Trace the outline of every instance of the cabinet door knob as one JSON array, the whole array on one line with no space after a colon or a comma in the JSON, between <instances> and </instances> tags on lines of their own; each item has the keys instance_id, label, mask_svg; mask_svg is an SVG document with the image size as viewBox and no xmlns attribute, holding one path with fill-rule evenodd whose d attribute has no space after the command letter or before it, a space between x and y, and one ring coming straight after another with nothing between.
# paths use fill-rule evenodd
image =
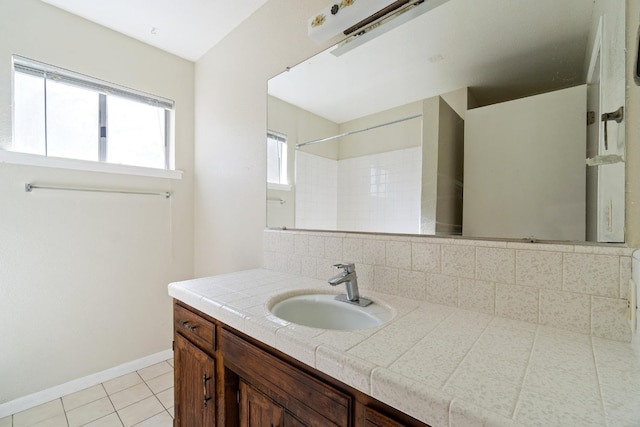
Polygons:
<instances>
[{"instance_id":1,"label":"cabinet door knob","mask_svg":"<svg viewBox=\"0 0 640 427\"><path fill-rule=\"evenodd\" d=\"M183 321L182 323L183 327L184 327L191 331L192 332L194 332L197 327L196 325L190 325L188 321Z\"/></svg>"}]
</instances>

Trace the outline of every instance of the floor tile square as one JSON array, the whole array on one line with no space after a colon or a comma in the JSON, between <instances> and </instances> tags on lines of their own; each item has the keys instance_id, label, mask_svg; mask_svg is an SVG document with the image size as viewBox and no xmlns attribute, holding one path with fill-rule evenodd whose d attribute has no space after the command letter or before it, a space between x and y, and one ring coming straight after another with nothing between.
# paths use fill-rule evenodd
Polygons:
<instances>
[{"instance_id":1,"label":"floor tile square","mask_svg":"<svg viewBox=\"0 0 640 427\"><path fill-rule=\"evenodd\" d=\"M99 419L116 411L115 410L108 397L103 398L87 404L67 412L67 416L70 427L80 426Z\"/></svg>"},{"instance_id":2,"label":"floor tile square","mask_svg":"<svg viewBox=\"0 0 640 427\"><path fill-rule=\"evenodd\" d=\"M69 411L107 396L106 392L101 384L96 385L85 389L62 397L62 400L65 411Z\"/></svg>"},{"instance_id":3,"label":"floor tile square","mask_svg":"<svg viewBox=\"0 0 640 427\"><path fill-rule=\"evenodd\" d=\"M143 382L142 378L135 372L130 373L106 382L103 385L107 393L110 395L131 387L140 383Z\"/></svg>"},{"instance_id":4,"label":"floor tile square","mask_svg":"<svg viewBox=\"0 0 640 427\"><path fill-rule=\"evenodd\" d=\"M165 411L164 411L136 425L135 427L173 427L173 418Z\"/></svg>"},{"instance_id":5,"label":"floor tile square","mask_svg":"<svg viewBox=\"0 0 640 427\"><path fill-rule=\"evenodd\" d=\"M33 425L45 420L51 419L64 414L64 410L61 399L57 399L17 413L13 417L13 427L25 427Z\"/></svg>"},{"instance_id":6,"label":"floor tile square","mask_svg":"<svg viewBox=\"0 0 640 427\"><path fill-rule=\"evenodd\" d=\"M57 415L57 416L38 422L40 423L33 424L29 427L68 427L66 415Z\"/></svg>"},{"instance_id":7,"label":"floor tile square","mask_svg":"<svg viewBox=\"0 0 640 427\"><path fill-rule=\"evenodd\" d=\"M94 421L87 424L82 427L122 427L123 425L119 417L116 413L113 413Z\"/></svg>"},{"instance_id":8,"label":"floor tile square","mask_svg":"<svg viewBox=\"0 0 640 427\"><path fill-rule=\"evenodd\" d=\"M68 427L67 419L65 415L61 414L52 418L47 419L32 425L29 427Z\"/></svg>"},{"instance_id":9,"label":"floor tile square","mask_svg":"<svg viewBox=\"0 0 640 427\"><path fill-rule=\"evenodd\" d=\"M141 383L134 386L113 394L110 397L111 400L116 410L119 410L126 407L130 405L141 401L153 395L152 391L149 388L145 383Z\"/></svg>"},{"instance_id":10,"label":"floor tile square","mask_svg":"<svg viewBox=\"0 0 640 427\"><path fill-rule=\"evenodd\" d=\"M149 381L150 379L158 377L168 372L174 371L171 365L165 361L158 363L142 369L138 371L138 373L144 381Z\"/></svg>"},{"instance_id":11,"label":"floor tile square","mask_svg":"<svg viewBox=\"0 0 640 427\"><path fill-rule=\"evenodd\" d=\"M170 388L155 395L160 401L166 409L172 408L174 405L174 387Z\"/></svg>"},{"instance_id":12,"label":"floor tile square","mask_svg":"<svg viewBox=\"0 0 640 427\"><path fill-rule=\"evenodd\" d=\"M74 427L78 426L99 427L118 427L138 425L145 426L172 426L174 416L174 359L170 358L164 361L79 391L0 419L0 427Z\"/></svg>"},{"instance_id":13,"label":"floor tile square","mask_svg":"<svg viewBox=\"0 0 640 427\"><path fill-rule=\"evenodd\" d=\"M147 384L154 394L157 394L174 386L174 375L173 370L170 372L168 372L160 376L147 381Z\"/></svg>"},{"instance_id":14,"label":"floor tile square","mask_svg":"<svg viewBox=\"0 0 640 427\"><path fill-rule=\"evenodd\" d=\"M130 427L156 415L166 410L154 395L139 402L124 408L118 411L118 414L126 427Z\"/></svg>"}]
</instances>

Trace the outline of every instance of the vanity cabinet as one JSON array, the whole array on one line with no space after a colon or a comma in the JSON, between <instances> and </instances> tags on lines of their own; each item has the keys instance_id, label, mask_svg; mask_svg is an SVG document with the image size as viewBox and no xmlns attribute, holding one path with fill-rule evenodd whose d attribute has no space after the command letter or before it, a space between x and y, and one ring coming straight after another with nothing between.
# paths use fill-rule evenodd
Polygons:
<instances>
[{"instance_id":1,"label":"vanity cabinet","mask_svg":"<svg viewBox=\"0 0 640 427\"><path fill-rule=\"evenodd\" d=\"M237 426L246 427L314 427L337 426L377 427L422 426L426 425L256 340L194 309L176 301L174 305L175 413L174 427L216 426L221 427Z\"/></svg>"},{"instance_id":2,"label":"vanity cabinet","mask_svg":"<svg viewBox=\"0 0 640 427\"><path fill-rule=\"evenodd\" d=\"M216 402L214 398L216 389L216 361L213 356L215 347L215 325L202 317L180 306L176 305L174 309L174 361L175 383L175 425L194 427L215 425L215 406Z\"/></svg>"}]
</instances>

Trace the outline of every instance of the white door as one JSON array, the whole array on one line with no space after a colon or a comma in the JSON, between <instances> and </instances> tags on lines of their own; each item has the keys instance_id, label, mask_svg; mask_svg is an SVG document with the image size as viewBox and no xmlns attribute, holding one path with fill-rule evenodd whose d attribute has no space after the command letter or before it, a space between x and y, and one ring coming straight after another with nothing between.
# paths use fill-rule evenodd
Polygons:
<instances>
[{"instance_id":1,"label":"white door","mask_svg":"<svg viewBox=\"0 0 640 427\"><path fill-rule=\"evenodd\" d=\"M587 78L588 90L588 108L595 113L595 122L588 131L587 156L588 160L587 185L587 240L601 242L624 242L625 202L625 120L602 120L602 114L617 112L625 104L625 69L624 52L616 49L614 41L624 36L624 7L622 3L616 13L603 14L599 20Z\"/></svg>"},{"instance_id":2,"label":"white door","mask_svg":"<svg viewBox=\"0 0 640 427\"><path fill-rule=\"evenodd\" d=\"M587 159L594 159L600 152L600 117L600 49L598 44L596 57L593 61L593 70L588 80L587 89L587 110L589 115L587 119L587 146L586 153ZM588 166L586 169L586 241L598 241L598 225L599 223L598 178L599 166Z\"/></svg>"}]
</instances>

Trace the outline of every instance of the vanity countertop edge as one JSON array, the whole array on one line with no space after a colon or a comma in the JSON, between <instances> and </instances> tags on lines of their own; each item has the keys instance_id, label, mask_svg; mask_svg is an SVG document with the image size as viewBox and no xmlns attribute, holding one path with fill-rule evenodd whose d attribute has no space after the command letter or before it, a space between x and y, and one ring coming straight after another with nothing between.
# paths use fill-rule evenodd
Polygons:
<instances>
[{"instance_id":1,"label":"vanity countertop edge","mask_svg":"<svg viewBox=\"0 0 640 427\"><path fill-rule=\"evenodd\" d=\"M170 296L275 349L419 420L436 427L475 425L497 426L558 425L640 425L640 356L631 344L607 340L553 328L376 292L364 289L361 294L391 309L395 316L382 326L363 330L345 331L317 329L289 323L272 315L267 308L269 299L286 294L306 293L339 293L324 281L262 269L255 269L172 283L167 287Z\"/></svg>"}]
</instances>

